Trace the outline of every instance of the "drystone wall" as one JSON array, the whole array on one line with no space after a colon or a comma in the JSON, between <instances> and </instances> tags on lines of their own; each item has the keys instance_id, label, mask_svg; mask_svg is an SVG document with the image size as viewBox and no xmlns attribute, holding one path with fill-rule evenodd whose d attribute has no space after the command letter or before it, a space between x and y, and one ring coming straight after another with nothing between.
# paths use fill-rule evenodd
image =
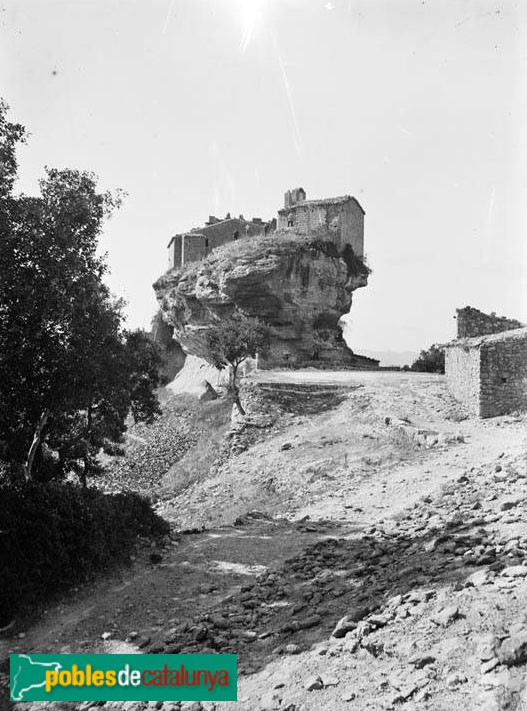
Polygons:
<instances>
[{"instance_id":1,"label":"drystone wall","mask_svg":"<svg viewBox=\"0 0 527 711\"><path fill-rule=\"evenodd\" d=\"M457 309L457 338L471 338L486 335L499 333L518 328L522 328L523 324L515 319L510 319L503 317L499 317L494 314L486 314L472 307L468 306L462 309Z\"/></svg>"},{"instance_id":2,"label":"drystone wall","mask_svg":"<svg viewBox=\"0 0 527 711\"><path fill-rule=\"evenodd\" d=\"M481 376L480 416L489 417L507 414L517 410L527 410L527 329L523 329L517 333L513 332L504 337L495 340L489 338L481 347Z\"/></svg>"},{"instance_id":3,"label":"drystone wall","mask_svg":"<svg viewBox=\"0 0 527 711\"><path fill-rule=\"evenodd\" d=\"M465 406L471 415L480 416L480 351L477 346L464 344L456 344L445 348L445 372L448 386L455 398Z\"/></svg>"}]
</instances>

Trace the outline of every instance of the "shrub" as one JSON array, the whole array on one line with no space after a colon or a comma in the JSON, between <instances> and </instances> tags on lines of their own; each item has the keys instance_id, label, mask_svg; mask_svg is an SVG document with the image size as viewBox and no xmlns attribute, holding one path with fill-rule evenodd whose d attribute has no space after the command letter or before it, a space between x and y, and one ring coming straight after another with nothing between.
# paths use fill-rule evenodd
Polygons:
<instances>
[{"instance_id":1,"label":"shrub","mask_svg":"<svg viewBox=\"0 0 527 711\"><path fill-rule=\"evenodd\" d=\"M75 584L81 583L117 563L127 561L138 536L157 537L168 534L169 525L154 513L147 499L130 492L108 496L93 488L84 489L70 484L42 484L24 483L16 485L5 485L0 491L0 626L11 618L24 605L30 602L40 604L47 598Z\"/></svg>"},{"instance_id":2,"label":"shrub","mask_svg":"<svg viewBox=\"0 0 527 711\"><path fill-rule=\"evenodd\" d=\"M444 349L443 349L436 345L432 345L427 351L422 350L418 359L415 360L411 367L411 370L419 372L438 373L444 374L445 370L445 358Z\"/></svg>"}]
</instances>

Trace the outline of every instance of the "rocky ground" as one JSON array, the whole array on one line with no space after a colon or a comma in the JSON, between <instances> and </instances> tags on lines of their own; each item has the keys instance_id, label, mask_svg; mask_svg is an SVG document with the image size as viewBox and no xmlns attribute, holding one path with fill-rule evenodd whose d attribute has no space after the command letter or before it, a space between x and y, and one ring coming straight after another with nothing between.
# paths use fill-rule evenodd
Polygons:
<instances>
[{"instance_id":1,"label":"rocky ground","mask_svg":"<svg viewBox=\"0 0 527 711\"><path fill-rule=\"evenodd\" d=\"M26 630L21 621L4 642L5 651L56 651L237 652L240 666L239 701L217 708L294 711L365 709L498 710L527 708L525 685L527 654L527 440L525 415L482 421L467 418L446 393L442 377L395 374L363 375L340 387L254 383L246 393L249 409L246 421L236 419L212 477L197 482L171 497L167 490L158 508L174 522L174 535L161 551L140 550L132 568L87 588L49 610L40 623ZM207 530L193 534L176 534L197 519ZM165 703L156 707L174 711L181 705ZM181 708L199 711L200 705L182 704Z\"/></svg>"}]
</instances>

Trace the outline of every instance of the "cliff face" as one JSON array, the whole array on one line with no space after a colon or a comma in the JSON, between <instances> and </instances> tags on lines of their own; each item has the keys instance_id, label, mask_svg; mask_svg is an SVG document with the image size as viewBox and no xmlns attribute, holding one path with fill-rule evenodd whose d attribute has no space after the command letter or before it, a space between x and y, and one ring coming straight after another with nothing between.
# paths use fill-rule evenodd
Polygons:
<instances>
[{"instance_id":1,"label":"cliff face","mask_svg":"<svg viewBox=\"0 0 527 711\"><path fill-rule=\"evenodd\" d=\"M170 270L153 285L165 318L174 328L174 337L188 354L202 355L207 326L237 309L267 322L271 329L271 351L262 366L314 364L327 362L333 365L353 365L353 354L345 345L338 321L351 307L353 290L366 285L369 270L350 250L340 256L333 243L315 240L311 236L277 232L266 237L243 239L215 250L204 261L190 264L180 270Z\"/></svg>"}]
</instances>

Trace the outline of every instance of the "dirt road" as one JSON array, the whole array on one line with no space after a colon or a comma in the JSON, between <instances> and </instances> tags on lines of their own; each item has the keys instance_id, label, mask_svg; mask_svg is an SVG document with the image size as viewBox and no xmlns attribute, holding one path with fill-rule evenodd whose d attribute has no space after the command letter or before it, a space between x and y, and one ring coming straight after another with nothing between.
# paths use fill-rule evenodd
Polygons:
<instances>
[{"instance_id":1,"label":"dirt road","mask_svg":"<svg viewBox=\"0 0 527 711\"><path fill-rule=\"evenodd\" d=\"M306 587L294 561L312 560L320 545L329 561L334 556L333 572L354 556L369 561L368 537L380 524L390 531L402 517L435 497L469 471L486 470L505 453L511 461L526 453L525 418L510 417L488 420L461 419L460 410L447 394L443 378L392 373L296 374L265 376L265 383L285 382L294 389L266 389L262 375L247 393L250 419L262 396L280 405L280 415L273 425L259 432L257 440L238 455L231 457L213 478L203 481L162 504L161 511L179 528L206 524L208 531L183 536L161 552L161 563L150 563L150 550L141 550L132 567L80 590L49 610L37 624L27 628L20 622L9 639L2 640L3 654L19 651L114 651L124 644L145 651L196 651L200 648L238 652L245 672L256 672L240 683L240 695L247 700L238 708L253 709L270 673L279 674L280 660L286 654L286 672L294 662L280 644L288 639L287 622L296 611L317 620L294 634L294 653L302 653L328 637L337 620L362 597L373 610L391 591L439 579L432 568L440 562L421 560L419 575L412 573L404 585L398 573L408 552L398 544L381 552L394 569L388 578L379 570L357 587L339 587L338 575L304 601ZM201 641L195 630L225 613L225 631ZM330 382L350 386L346 391L329 390L318 401L316 391L294 387L317 379L322 388ZM305 709L319 709L308 694L302 702ZM251 606L244 606L239 590L248 589ZM421 551L418 533L407 544ZM332 565L318 563L312 577Z\"/></svg>"}]
</instances>

